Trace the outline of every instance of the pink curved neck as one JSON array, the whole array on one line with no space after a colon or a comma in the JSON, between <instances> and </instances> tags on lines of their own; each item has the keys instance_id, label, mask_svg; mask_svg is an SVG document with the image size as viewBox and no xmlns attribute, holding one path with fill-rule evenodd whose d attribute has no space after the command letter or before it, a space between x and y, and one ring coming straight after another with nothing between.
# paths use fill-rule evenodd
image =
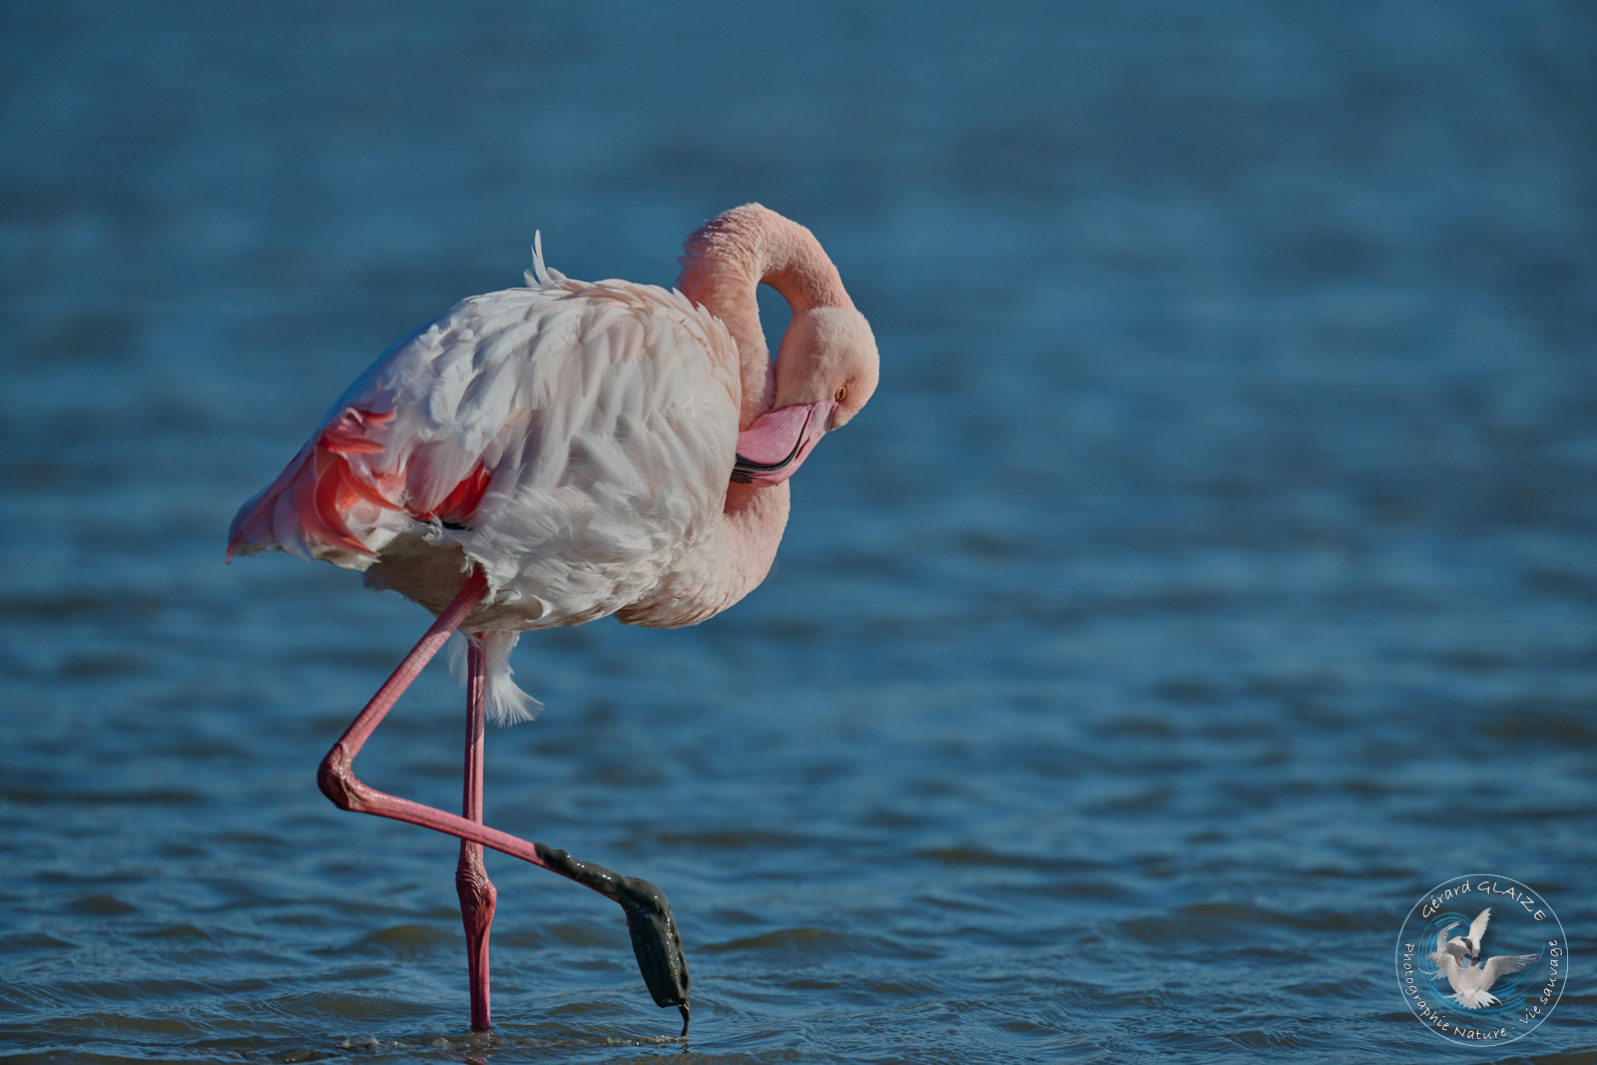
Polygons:
<instances>
[{"instance_id":1,"label":"pink curved neck","mask_svg":"<svg viewBox=\"0 0 1597 1065\"><path fill-rule=\"evenodd\" d=\"M742 393L740 428L746 428L773 401L775 384L768 350L760 323L755 289L764 282L782 295L795 313L817 307L854 307L835 268L810 230L760 205L746 204L715 217L688 238L677 286L688 298L702 305L726 324L738 347Z\"/></svg>"},{"instance_id":2,"label":"pink curved neck","mask_svg":"<svg viewBox=\"0 0 1597 1065\"><path fill-rule=\"evenodd\" d=\"M740 429L769 409L774 397L775 377L759 319L756 290L760 283L770 284L785 298L796 313L818 307L853 307L835 269L810 231L755 203L725 211L689 237L677 286L682 293L725 323L737 346L741 387ZM656 626L694 624L728 607L762 582L775 556L789 513L789 485L758 486L728 483L721 526L659 586L617 615L623 622Z\"/></svg>"}]
</instances>

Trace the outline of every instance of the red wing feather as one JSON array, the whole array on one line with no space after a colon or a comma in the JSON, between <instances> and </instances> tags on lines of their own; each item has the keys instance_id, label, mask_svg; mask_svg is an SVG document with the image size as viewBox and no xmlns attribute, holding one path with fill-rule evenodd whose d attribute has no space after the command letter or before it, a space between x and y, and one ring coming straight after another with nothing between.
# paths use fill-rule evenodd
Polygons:
<instances>
[{"instance_id":1,"label":"red wing feather","mask_svg":"<svg viewBox=\"0 0 1597 1065\"><path fill-rule=\"evenodd\" d=\"M389 450L389 441L374 437L374 430L385 430L396 414L392 411L369 411L350 406L323 427L307 450L297 457L258 499L235 518L229 542L229 559L242 548L282 546L275 531L281 508L286 504L306 546L324 545L368 557L377 555L349 528L351 510L362 503L405 512L420 521L466 522L472 517L486 492L492 476L481 461L431 509L423 510L410 506L405 467L373 469L368 461L351 464L351 456L377 455Z\"/></svg>"}]
</instances>

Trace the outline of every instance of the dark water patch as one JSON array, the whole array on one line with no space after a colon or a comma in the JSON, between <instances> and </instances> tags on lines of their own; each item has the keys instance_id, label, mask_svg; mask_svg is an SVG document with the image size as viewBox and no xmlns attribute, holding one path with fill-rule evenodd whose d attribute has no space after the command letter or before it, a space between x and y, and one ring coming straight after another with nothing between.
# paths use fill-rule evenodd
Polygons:
<instances>
[{"instance_id":1,"label":"dark water patch","mask_svg":"<svg viewBox=\"0 0 1597 1065\"><path fill-rule=\"evenodd\" d=\"M769 851L797 847L807 843L811 837L796 833L783 833L757 829L753 830L727 830L689 833L669 832L660 833L654 840L663 846L689 848L696 852L707 850L754 850Z\"/></svg>"},{"instance_id":2,"label":"dark water patch","mask_svg":"<svg viewBox=\"0 0 1597 1065\"><path fill-rule=\"evenodd\" d=\"M775 954L807 958L837 957L858 950L863 944L854 942L832 930L821 928L793 928L772 931L749 937L738 938L706 948L710 952L744 952L765 955Z\"/></svg>"},{"instance_id":3,"label":"dark water patch","mask_svg":"<svg viewBox=\"0 0 1597 1065\"><path fill-rule=\"evenodd\" d=\"M449 934L443 925L402 924L388 927L364 937L356 944L347 949L353 952L380 954L390 954L399 957L421 953L441 947L446 942L452 942L455 937Z\"/></svg>"},{"instance_id":4,"label":"dark water patch","mask_svg":"<svg viewBox=\"0 0 1597 1065\"><path fill-rule=\"evenodd\" d=\"M117 897L105 894L91 894L78 897L68 904L67 909L85 917L118 917L138 913L137 908Z\"/></svg>"}]
</instances>

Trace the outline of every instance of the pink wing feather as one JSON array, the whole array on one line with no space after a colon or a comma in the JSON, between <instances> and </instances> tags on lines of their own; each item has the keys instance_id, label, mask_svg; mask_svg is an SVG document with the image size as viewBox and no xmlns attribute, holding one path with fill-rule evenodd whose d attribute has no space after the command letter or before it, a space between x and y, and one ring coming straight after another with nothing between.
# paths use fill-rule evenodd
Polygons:
<instances>
[{"instance_id":1,"label":"pink wing feather","mask_svg":"<svg viewBox=\"0 0 1597 1065\"><path fill-rule=\"evenodd\" d=\"M228 556L279 547L292 553L364 569L360 562L375 559L381 546L375 534L384 527L384 511L416 521L464 523L471 518L487 489L491 474L480 457L465 476L452 484L439 478L439 466L460 467L461 449L444 442L402 438L395 430L395 410L368 410L357 404L346 404L326 420L303 450L266 489L242 508L230 528ZM439 486L448 488L439 499Z\"/></svg>"},{"instance_id":2,"label":"pink wing feather","mask_svg":"<svg viewBox=\"0 0 1597 1065\"><path fill-rule=\"evenodd\" d=\"M230 528L228 556L280 548L299 557L324 559L349 568L366 569L392 537L419 522L464 524L470 520L487 491L501 449L494 442L513 413L507 402L480 403L480 378L494 373L472 357L477 335L463 324L482 312L479 296L394 345L343 395L301 451L266 489L242 506Z\"/></svg>"}]
</instances>

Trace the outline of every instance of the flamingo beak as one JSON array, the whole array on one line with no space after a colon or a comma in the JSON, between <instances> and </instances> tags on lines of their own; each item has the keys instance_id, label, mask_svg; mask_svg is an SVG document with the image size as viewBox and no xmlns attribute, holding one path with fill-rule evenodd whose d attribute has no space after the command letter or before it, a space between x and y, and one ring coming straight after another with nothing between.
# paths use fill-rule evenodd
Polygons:
<instances>
[{"instance_id":1,"label":"flamingo beak","mask_svg":"<svg viewBox=\"0 0 1597 1065\"><path fill-rule=\"evenodd\" d=\"M775 485L785 480L795 472L828 428L837 402L828 399L806 404L795 404L771 410L760 416L738 436L735 462L730 477L735 482L760 486Z\"/></svg>"}]
</instances>

